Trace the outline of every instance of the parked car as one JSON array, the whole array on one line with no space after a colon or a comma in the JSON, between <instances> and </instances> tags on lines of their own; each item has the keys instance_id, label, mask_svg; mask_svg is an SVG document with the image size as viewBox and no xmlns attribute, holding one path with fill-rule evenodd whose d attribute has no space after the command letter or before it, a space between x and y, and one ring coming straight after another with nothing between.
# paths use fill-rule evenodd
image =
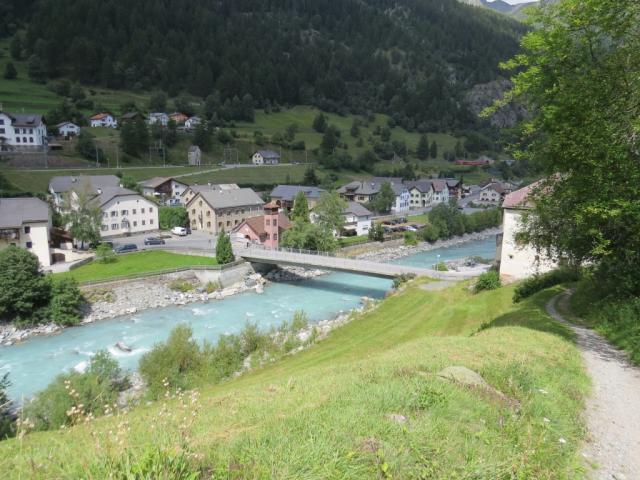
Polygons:
<instances>
[{"instance_id":1,"label":"parked car","mask_svg":"<svg viewBox=\"0 0 640 480\"><path fill-rule=\"evenodd\" d=\"M165 241L161 238L155 237L146 237L144 240L144 244L147 245L164 245Z\"/></svg>"},{"instance_id":2,"label":"parked car","mask_svg":"<svg viewBox=\"0 0 640 480\"><path fill-rule=\"evenodd\" d=\"M417 228L416 228L412 226L406 226L405 229L405 231L417 232Z\"/></svg>"},{"instance_id":3,"label":"parked car","mask_svg":"<svg viewBox=\"0 0 640 480\"><path fill-rule=\"evenodd\" d=\"M187 229L184 227L179 227L177 226L172 228L171 233L178 236L186 236L187 234Z\"/></svg>"},{"instance_id":4,"label":"parked car","mask_svg":"<svg viewBox=\"0 0 640 480\"><path fill-rule=\"evenodd\" d=\"M124 253L136 251L138 250L137 245L133 244L122 244L124 245L119 245L115 247L113 249L115 253Z\"/></svg>"}]
</instances>

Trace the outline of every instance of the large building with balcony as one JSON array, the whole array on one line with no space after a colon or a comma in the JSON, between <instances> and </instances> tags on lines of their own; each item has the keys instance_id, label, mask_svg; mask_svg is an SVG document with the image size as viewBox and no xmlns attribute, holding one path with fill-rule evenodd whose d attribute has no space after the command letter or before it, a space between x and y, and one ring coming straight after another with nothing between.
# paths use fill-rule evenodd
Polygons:
<instances>
[{"instance_id":1,"label":"large building with balcony","mask_svg":"<svg viewBox=\"0 0 640 480\"><path fill-rule=\"evenodd\" d=\"M41 150L46 143L47 131L41 115L33 114L14 114L0 110L0 151L25 150Z\"/></svg>"},{"instance_id":2,"label":"large building with balcony","mask_svg":"<svg viewBox=\"0 0 640 480\"><path fill-rule=\"evenodd\" d=\"M51 265L50 244L50 238L51 218L48 204L37 198L0 198L0 250L12 245L26 249L36 255L42 267L47 267Z\"/></svg>"}]
</instances>

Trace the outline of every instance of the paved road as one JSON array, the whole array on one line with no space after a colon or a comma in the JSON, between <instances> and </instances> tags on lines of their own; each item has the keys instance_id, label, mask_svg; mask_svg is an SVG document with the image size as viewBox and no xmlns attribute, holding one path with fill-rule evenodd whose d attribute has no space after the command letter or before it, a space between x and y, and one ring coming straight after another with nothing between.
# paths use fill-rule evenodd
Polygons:
<instances>
[{"instance_id":1,"label":"paved road","mask_svg":"<svg viewBox=\"0 0 640 480\"><path fill-rule=\"evenodd\" d=\"M557 300L567 301L569 293L565 293L552 298L547 305L547 311L556 320L567 325L575 332L578 344L593 385L592 393L586 404L587 427L589 432L588 439L582 454L594 468L590 477L597 480L633 480L640 479L640 369L631 365L624 353L610 345L606 340L592 330L567 322L556 309Z\"/></svg>"},{"instance_id":2,"label":"paved road","mask_svg":"<svg viewBox=\"0 0 640 480\"><path fill-rule=\"evenodd\" d=\"M205 232L199 231L194 231L189 235L180 237L173 235L169 238L165 238L165 245L154 245L144 246L144 239L148 237L156 237L160 235L160 232L130 235L129 237L121 237L111 240L115 246L125 244L136 244L139 249L169 249L173 248L186 250L190 249L201 250L214 249L216 244L216 237ZM169 232L161 232L166 234Z\"/></svg>"}]
</instances>

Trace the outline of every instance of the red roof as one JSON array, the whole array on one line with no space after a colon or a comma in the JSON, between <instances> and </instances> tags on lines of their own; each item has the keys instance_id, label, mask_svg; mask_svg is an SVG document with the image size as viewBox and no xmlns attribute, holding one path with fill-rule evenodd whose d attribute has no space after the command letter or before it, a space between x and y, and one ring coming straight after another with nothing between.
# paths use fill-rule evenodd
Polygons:
<instances>
[{"instance_id":1,"label":"red roof","mask_svg":"<svg viewBox=\"0 0 640 480\"><path fill-rule=\"evenodd\" d=\"M89 118L92 120L100 120L105 118L110 114L106 113L99 113L93 116Z\"/></svg>"},{"instance_id":2,"label":"red roof","mask_svg":"<svg viewBox=\"0 0 640 480\"><path fill-rule=\"evenodd\" d=\"M504 208L530 208L532 207L531 203L527 201L529 194L534 191L537 186L538 186L539 182L534 183L520 189L510 193L505 196L502 206Z\"/></svg>"},{"instance_id":3,"label":"red roof","mask_svg":"<svg viewBox=\"0 0 640 480\"><path fill-rule=\"evenodd\" d=\"M264 214L263 216L253 217L247 219L239 225L233 229L234 232L240 230L245 223L259 236L266 234L265 227ZM283 213L279 213L278 218L278 222L279 232L289 229L292 225L289 219Z\"/></svg>"}]
</instances>

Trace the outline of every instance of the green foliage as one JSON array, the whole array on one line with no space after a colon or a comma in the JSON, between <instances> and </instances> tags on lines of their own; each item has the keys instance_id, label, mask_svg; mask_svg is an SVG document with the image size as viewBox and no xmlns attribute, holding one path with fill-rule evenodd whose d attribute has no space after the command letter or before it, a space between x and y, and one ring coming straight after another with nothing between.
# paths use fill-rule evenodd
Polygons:
<instances>
[{"instance_id":1,"label":"green foliage","mask_svg":"<svg viewBox=\"0 0 640 480\"><path fill-rule=\"evenodd\" d=\"M304 191L299 191L296 196L294 200L294 205L290 217L292 221L309 222L309 211L307 199Z\"/></svg>"},{"instance_id":2,"label":"green foliage","mask_svg":"<svg viewBox=\"0 0 640 480\"><path fill-rule=\"evenodd\" d=\"M338 245L332 231L322 227L316 223L312 223L295 221L292 227L283 233L280 244L285 247L322 251L332 251L336 249Z\"/></svg>"},{"instance_id":3,"label":"green foliage","mask_svg":"<svg viewBox=\"0 0 640 480\"><path fill-rule=\"evenodd\" d=\"M86 302L74 278L64 278L53 282L51 290L51 298L49 306L49 316L51 320L57 324L66 326L79 324L81 317L81 307Z\"/></svg>"},{"instance_id":4,"label":"green foliage","mask_svg":"<svg viewBox=\"0 0 640 480\"><path fill-rule=\"evenodd\" d=\"M334 232L340 232L344 225L345 219L343 214L348 203L336 192L327 192L322 194L320 199L314 208L314 213L316 217L315 221L317 225L323 233L323 235L333 235Z\"/></svg>"},{"instance_id":5,"label":"green foliage","mask_svg":"<svg viewBox=\"0 0 640 480\"><path fill-rule=\"evenodd\" d=\"M161 91L157 91L150 96L148 104L148 108L150 112L165 112L167 108L167 97L165 93Z\"/></svg>"},{"instance_id":6,"label":"green foliage","mask_svg":"<svg viewBox=\"0 0 640 480\"><path fill-rule=\"evenodd\" d=\"M411 273L404 273L394 277L393 282L393 289L397 289L402 285L408 282L416 277L416 275Z\"/></svg>"},{"instance_id":7,"label":"green foliage","mask_svg":"<svg viewBox=\"0 0 640 480\"><path fill-rule=\"evenodd\" d=\"M173 207L159 207L158 211L159 215L159 224L161 229L165 230L169 230L176 226L181 227L186 227L189 223L188 213L185 207L179 206L175 206Z\"/></svg>"},{"instance_id":8,"label":"green foliage","mask_svg":"<svg viewBox=\"0 0 640 480\"><path fill-rule=\"evenodd\" d=\"M180 480L197 480L203 478L203 473L193 466L193 461L189 456L188 452L176 452L163 450L158 447L149 447L141 453L127 450L125 454L119 456L115 459L108 459L93 467L91 471L93 478L108 478L116 480L141 480L145 479Z\"/></svg>"},{"instance_id":9,"label":"green foliage","mask_svg":"<svg viewBox=\"0 0 640 480\"><path fill-rule=\"evenodd\" d=\"M102 222L102 212L99 206L93 202L93 195L90 189L86 186L75 191L76 195L74 200L70 192L64 199L64 213L61 220L75 241L80 241L82 248L85 242L92 243L97 243L100 239L100 229Z\"/></svg>"},{"instance_id":10,"label":"green foliage","mask_svg":"<svg viewBox=\"0 0 640 480\"><path fill-rule=\"evenodd\" d=\"M445 262L441 261L442 262L437 263L435 267L436 272L437 271L441 271L445 272L448 271L448 268Z\"/></svg>"},{"instance_id":11,"label":"green foliage","mask_svg":"<svg viewBox=\"0 0 640 480\"><path fill-rule=\"evenodd\" d=\"M514 292L513 301L517 303L531 296L540 291L553 286L576 281L579 279L580 275L579 271L571 268L559 268L545 273L532 276L519 283Z\"/></svg>"},{"instance_id":12,"label":"green foliage","mask_svg":"<svg viewBox=\"0 0 640 480\"><path fill-rule=\"evenodd\" d=\"M135 157L141 157L148 154L149 151L150 137L148 128L145 122L140 117L133 122L129 121L123 123L120 129L120 148L126 153Z\"/></svg>"},{"instance_id":13,"label":"green foliage","mask_svg":"<svg viewBox=\"0 0 640 480\"><path fill-rule=\"evenodd\" d=\"M172 290L184 293L194 290L194 285L190 282L186 280L181 279L177 279L169 282L169 288Z\"/></svg>"},{"instance_id":14,"label":"green foliage","mask_svg":"<svg viewBox=\"0 0 640 480\"><path fill-rule=\"evenodd\" d=\"M432 141L430 148L430 158L432 159L436 159L438 155L438 147L436 141L434 141L436 140Z\"/></svg>"},{"instance_id":15,"label":"green foliage","mask_svg":"<svg viewBox=\"0 0 640 480\"><path fill-rule=\"evenodd\" d=\"M403 236L404 240L404 244L407 246L414 246L418 244L418 237L416 233L417 232L409 231L405 231Z\"/></svg>"},{"instance_id":16,"label":"green foliage","mask_svg":"<svg viewBox=\"0 0 640 480\"><path fill-rule=\"evenodd\" d=\"M320 180L317 175L314 167L310 165L305 171L302 184L312 186L318 185L320 184Z\"/></svg>"},{"instance_id":17,"label":"green foliage","mask_svg":"<svg viewBox=\"0 0 640 480\"><path fill-rule=\"evenodd\" d=\"M372 225L368 233L369 240L381 242L384 241L384 229L381 223L377 222L372 222Z\"/></svg>"},{"instance_id":18,"label":"green foliage","mask_svg":"<svg viewBox=\"0 0 640 480\"><path fill-rule=\"evenodd\" d=\"M210 151L212 144L211 133L208 127L205 122L201 122L201 123L197 125L194 134L193 143L199 147L202 151L206 152ZM220 130L218 134L218 141L221 143L229 143L230 139L226 133L221 133L225 131Z\"/></svg>"},{"instance_id":19,"label":"green foliage","mask_svg":"<svg viewBox=\"0 0 640 480\"><path fill-rule=\"evenodd\" d=\"M370 203L370 207L376 212L389 212L392 206L395 204L396 196L389 182L384 182L381 186L379 191Z\"/></svg>"},{"instance_id":20,"label":"green foliage","mask_svg":"<svg viewBox=\"0 0 640 480\"><path fill-rule=\"evenodd\" d=\"M22 322L37 321L42 308L46 307L50 301L51 286L40 270L38 258L32 253L25 249L14 246L10 246L0 251L0 319L16 322Z\"/></svg>"},{"instance_id":21,"label":"green foliage","mask_svg":"<svg viewBox=\"0 0 640 480\"><path fill-rule=\"evenodd\" d=\"M84 158L100 162L105 160L104 152L96 146L95 137L86 129L81 129L81 130L77 138L76 147L76 151Z\"/></svg>"},{"instance_id":22,"label":"green foliage","mask_svg":"<svg viewBox=\"0 0 640 480\"><path fill-rule=\"evenodd\" d=\"M315 131L319 133L324 133L328 125L325 115L322 113L320 113L314 118L312 126Z\"/></svg>"},{"instance_id":23,"label":"green foliage","mask_svg":"<svg viewBox=\"0 0 640 480\"><path fill-rule=\"evenodd\" d=\"M17 78L18 74L17 70L12 62L8 62L5 66L3 77L8 80L13 80Z\"/></svg>"},{"instance_id":24,"label":"green foliage","mask_svg":"<svg viewBox=\"0 0 640 480\"><path fill-rule=\"evenodd\" d=\"M489 228L500 226L502 220L502 216L499 209L494 208L468 214L463 214L457 207L455 203L450 204L439 204L430 211L428 215L429 224L428 222L419 233L422 239L428 242L433 243L440 239L446 239L466 233L480 232Z\"/></svg>"},{"instance_id":25,"label":"green foliage","mask_svg":"<svg viewBox=\"0 0 640 480\"><path fill-rule=\"evenodd\" d=\"M420 234L423 240L430 243L435 243L440 237L440 229L436 225L429 223L424 228L420 230Z\"/></svg>"},{"instance_id":26,"label":"green foliage","mask_svg":"<svg viewBox=\"0 0 640 480\"><path fill-rule=\"evenodd\" d=\"M0 377L0 441L1 441L13 435L13 424L11 412L11 402L7 394L7 390L11 384L8 371Z\"/></svg>"},{"instance_id":27,"label":"green foliage","mask_svg":"<svg viewBox=\"0 0 640 480\"><path fill-rule=\"evenodd\" d=\"M640 295L640 235L640 173L637 137L640 108L638 103L640 66L637 53L640 48L640 37L637 33L638 2L631 0L565 0L534 12L530 21L535 26L522 41L523 52L505 65L515 71L513 89L505 98L521 102L533 115L522 123L521 155L540 166L547 177L534 192L535 212L527 218L526 228L530 242L543 252L568 258L575 264L586 262L595 264L604 289L611 286L610 294L619 296Z\"/></svg>"},{"instance_id":28,"label":"green foliage","mask_svg":"<svg viewBox=\"0 0 640 480\"><path fill-rule=\"evenodd\" d=\"M429 145L428 138L426 134L422 134L419 141L416 151L416 156L421 160L426 160L429 155Z\"/></svg>"},{"instance_id":29,"label":"green foliage","mask_svg":"<svg viewBox=\"0 0 640 480\"><path fill-rule=\"evenodd\" d=\"M222 265L230 263L234 261L235 259L229 235L223 230L219 235L217 240L216 247L216 260L218 264Z\"/></svg>"},{"instance_id":30,"label":"green foliage","mask_svg":"<svg viewBox=\"0 0 640 480\"><path fill-rule=\"evenodd\" d=\"M46 389L38 393L33 401L24 407L24 417L33 421L35 430L44 430L55 429L83 421L87 415L98 416L105 413L105 406L112 410L119 393L129 387L128 380L114 359L105 351L98 351L91 359L89 366L85 373L72 372L58 376Z\"/></svg>"},{"instance_id":31,"label":"green foliage","mask_svg":"<svg viewBox=\"0 0 640 480\"><path fill-rule=\"evenodd\" d=\"M486 290L493 290L499 288L501 284L499 273L497 270L489 270L479 276L474 285L474 292L478 293L478 292Z\"/></svg>"}]
</instances>

